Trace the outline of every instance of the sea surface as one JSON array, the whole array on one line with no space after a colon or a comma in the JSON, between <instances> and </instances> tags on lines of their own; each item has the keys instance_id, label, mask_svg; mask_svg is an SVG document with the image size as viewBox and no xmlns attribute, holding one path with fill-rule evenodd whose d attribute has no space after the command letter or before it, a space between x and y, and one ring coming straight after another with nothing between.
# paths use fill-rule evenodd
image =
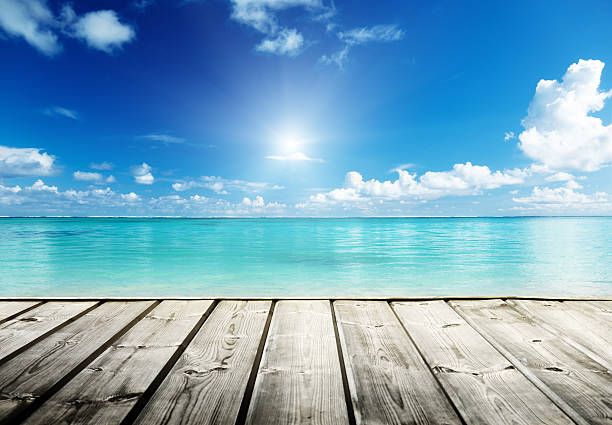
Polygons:
<instances>
[{"instance_id":1,"label":"sea surface","mask_svg":"<svg viewBox=\"0 0 612 425\"><path fill-rule=\"evenodd\" d=\"M296 296L423 296L446 295L467 296L496 295L553 296L612 296L612 218L383 218L327 219L200 219L136 218L0 218L0 296Z\"/></svg>"}]
</instances>

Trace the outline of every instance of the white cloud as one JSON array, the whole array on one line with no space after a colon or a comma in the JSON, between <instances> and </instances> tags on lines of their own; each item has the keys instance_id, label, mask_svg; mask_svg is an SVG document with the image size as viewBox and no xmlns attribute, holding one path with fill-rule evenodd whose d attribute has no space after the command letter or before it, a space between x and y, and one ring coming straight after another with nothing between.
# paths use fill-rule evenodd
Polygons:
<instances>
[{"instance_id":1,"label":"white cloud","mask_svg":"<svg viewBox=\"0 0 612 425\"><path fill-rule=\"evenodd\" d=\"M235 20L249 26L263 33L272 34L278 30L278 24L276 14L280 11L298 7L313 11L320 10L323 6L321 0L231 0L233 8L231 17Z\"/></svg>"},{"instance_id":2,"label":"white cloud","mask_svg":"<svg viewBox=\"0 0 612 425\"><path fill-rule=\"evenodd\" d=\"M335 64L342 71L346 62L348 61L349 46L347 43L344 48L337 52L330 55L331 56L324 55L320 57L319 62L326 65L330 65Z\"/></svg>"},{"instance_id":3,"label":"white cloud","mask_svg":"<svg viewBox=\"0 0 612 425\"><path fill-rule=\"evenodd\" d=\"M295 29L283 29L278 32L275 38L268 38L261 41L255 48L257 51L262 52L280 55L295 56L301 51L304 43L304 37Z\"/></svg>"},{"instance_id":4,"label":"white cloud","mask_svg":"<svg viewBox=\"0 0 612 425\"><path fill-rule=\"evenodd\" d=\"M122 199L128 202L133 203L131 202L136 202L141 200L140 196L134 193L135 192L131 192L127 194L122 194L120 195L121 199Z\"/></svg>"},{"instance_id":5,"label":"white cloud","mask_svg":"<svg viewBox=\"0 0 612 425\"><path fill-rule=\"evenodd\" d=\"M571 170L594 171L612 162L612 125L604 126L600 118L589 115L602 109L606 100L612 95L612 91L603 92L599 90L601 74L605 64L597 60L580 60L570 66L560 82L556 80L541 80L537 85L535 95L529 107L528 114L523 121L524 130L519 136L519 146L527 156L554 170Z\"/></svg>"},{"instance_id":6,"label":"white cloud","mask_svg":"<svg viewBox=\"0 0 612 425\"><path fill-rule=\"evenodd\" d=\"M337 52L329 56L325 55L320 57L319 62L327 65L336 64L339 69L343 70L348 58L349 51L352 46L361 45L377 42L389 42L402 40L405 34L402 29L395 25L378 25L371 27L364 27L356 28L346 31L341 31L337 33L338 38L344 42L345 46Z\"/></svg>"},{"instance_id":7,"label":"white cloud","mask_svg":"<svg viewBox=\"0 0 612 425\"><path fill-rule=\"evenodd\" d=\"M135 37L135 32L131 26L120 21L118 15L112 10L101 10L87 13L77 18L72 27L75 37L82 39L91 47L109 53L120 48L126 43L132 41Z\"/></svg>"},{"instance_id":8,"label":"white cloud","mask_svg":"<svg viewBox=\"0 0 612 425\"><path fill-rule=\"evenodd\" d=\"M608 194L604 192L598 192L591 194L586 194L574 191L579 187L570 184L570 186L554 188L545 187L541 188L537 186L533 188L531 195L524 197L515 197L512 201L522 204L528 204L540 209L575 209L579 210L587 208L610 208L612 205Z\"/></svg>"},{"instance_id":9,"label":"white cloud","mask_svg":"<svg viewBox=\"0 0 612 425\"><path fill-rule=\"evenodd\" d=\"M104 176L100 173L94 172L74 171L73 176L74 180L79 181L85 181L92 182L97 184L106 183L115 183L116 181L115 177L111 175L107 177Z\"/></svg>"},{"instance_id":10,"label":"white cloud","mask_svg":"<svg viewBox=\"0 0 612 425\"><path fill-rule=\"evenodd\" d=\"M0 28L10 36L22 38L42 53L49 56L55 55L62 49L56 34L52 31L55 24L55 19L52 13L49 9L45 0L0 0Z\"/></svg>"},{"instance_id":11,"label":"white cloud","mask_svg":"<svg viewBox=\"0 0 612 425\"><path fill-rule=\"evenodd\" d=\"M574 180L575 177L572 174L564 172L558 172L554 174L547 177L546 178L545 180L549 182L558 182L563 181Z\"/></svg>"},{"instance_id":12,"label":"white cloud","mask_svg":"<svg viewBox=\"0 0 612 425\"><path fill-rule=\"evenodd\" d=\"M504 141L508 141L516 138L515 133L511 131L509 132L505 132L504 137Z\"/></svg>"},{"instance_id":13,"label":"white cloud","mask_svg":"<svg viewBox=\"0 0 612 425\"><path fill-rule=\"evenodd\" d=\"M103 177L102 174L96 172L92 172L74 171L73 176L74 180L79 181L85 181L98 182L102 181Z\"/></svg>"},{"instance_id":14,"label":"white cloud","mask_svg":"<svg viewBox=\"0 0 612 425\"><path fill-rule=\"evenodd\" d=\"M203 176L196 180L189 180L173 183L172 188L176 191L184 191L199 187L206 188L215 192L215 193L224 195L229 194L229 190L236 190L244 192L261 192L269 190L280 190L285 188L283 186L262 182L254 182L232 179L227 179L216 176Z\"/></svg>"},{"instance_id":15,"label":"white cloud","mask_svg":"<svg viewBox=\"0 0 612 425\"><path fill-rule=\"evenodd\" d=\"M58 106L54 106L48 108L44 110L44 113L49 116L61 116L72 119L77 120L78 118L78 114L76 111L66 108Z\"/></svg>"},{"instance_id":16,"label":"white cloud","mask_svg":"<svg viewBox=\"0 0 612 425\"><path fill-rule=\"evenodd\" d=\"M404 36L404 31L395 25L378 25L371 27L361 27L338 33L338 37L348 45L357 45L375 42L388 42L401 40Z\"/></svg>"},{"instance_id":17,"label":"white cloud","mask_svg":"<svg viewBox=\"0 0 612 425\"><path fill-rule=\"evenodd\" d=\"M177 144L184 143L185 139L178 137L165 134L155 133L149 134L135 137L138 139L141 139L160 142L168 144Z\"/></svg>"},{"instance_id":18,"label":"white cloud","mask_svg":"<svg viewBox=\"0 0 612 425\"><path fill-rule=\"evenodd\" d=\"M362 175L355 171L347 172L344 187L310 196L310 201L315 203L338 202L368 201L374 198L391 200L408 199L432 199L450 195L467 195L480 193L482 189L494 189L503 186L523 183L528 171L516 169L492 172L488 167L473 165L469 162L464 164L456 164L451 171L441 172L426 172L417 179L417 175L404 170L398 170L398 179L394 181L381 181L374 179L364 181Z\"/></svg>"},{"instance_id":19,"label":"white cloud","mask_svg":"<svg viewBox=\"0 0 612 425\"><path fill-rule=\"evenodd\" d=\"M152 168L147 164L143 162L141 165L133 166L131 169L133 175L136 183L141 184L150 185L154 183L154 177L151 172Z\"/></svg>"},{"instance_id":20,"label":"white cloud","mask_svg":"<svg viewBox=\"0 0 612 425\"><path fill-rule=\"evenodd\" d=\"M83 40L91 47L109 53L135 38L135 32L131 26L121 22L117 14L112 10L102 10L89 12L79 16L75 13L70 4L65 4L62 8L59 16L55 16L48 6L47 0L0 0L0 28L7 34L14 37L21 37L38 50L45 55L52 56L60 52L62 48L59 40L58 33ZM68 114L62 114L71 118ZM64 112L72 112L68 110Z\"/></svg>"},{"instance_id":21,"label":"white cloud","mask_svg":"<svg viewBox=\"0 0 612 425\"><path fill-rule=\"evenodd\" d=\"M90 162L89 167L96 170L110 170L114 168L114 164L113 164L109 162L103 162L99 163L91 163Z\"/></svg>"},{"instance_id":22,"label":"white cloud","mask_svg":"<svg viewBox=\"0 0 612 425\"><path fill-rule=\"evenodd\" d=\"M291 154L285 155L274 155L264 157L267 159L282 161L305 161L324 162L323 159L315 158L308 157L308 156L301 152L296 152Z\"/></svg>"},{"instance_id":23,"label":"white cloud","mask_svg":"<svg viewBox=\"0 0 612 425\"><path fill-rule=\"evenodd\" d=\"M49 192L58 193L58 188L55 186L48 186L41 180L39 179L35 181L35 183L31 186L26 188L26 190L33 191L38 191Z\"/></svg>"},{"instance_id":24,"label":"white cloud","mask_svg":"<svg viewBox=\"0 0 612 425\"><path fill-rule=\"evenodd\" d=\"M55 157L44 152L36 148L14 148L0 145L0 176L5 178L26 176L47 176L55 173L54 163Z\"/></svg>"}]
</instances>

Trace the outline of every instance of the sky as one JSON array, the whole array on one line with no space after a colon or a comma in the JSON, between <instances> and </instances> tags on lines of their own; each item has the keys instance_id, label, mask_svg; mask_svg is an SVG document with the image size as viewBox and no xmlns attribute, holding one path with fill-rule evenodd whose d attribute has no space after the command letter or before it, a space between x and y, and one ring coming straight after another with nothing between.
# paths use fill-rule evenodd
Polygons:
<instances>
[{"instance_id":1,"label":"sky","mask_svg":"<svg viewBox=\"0 0 612 425\"><path fill-rule=\"evenodd\" d=\"M0 0L0 216L133 216L258 217L612 215L612 4L606 0L519 1L507 2L438 0L369 2L330 0L98 0L72 2L48 0Z\"/></svg>"}]
</instances>

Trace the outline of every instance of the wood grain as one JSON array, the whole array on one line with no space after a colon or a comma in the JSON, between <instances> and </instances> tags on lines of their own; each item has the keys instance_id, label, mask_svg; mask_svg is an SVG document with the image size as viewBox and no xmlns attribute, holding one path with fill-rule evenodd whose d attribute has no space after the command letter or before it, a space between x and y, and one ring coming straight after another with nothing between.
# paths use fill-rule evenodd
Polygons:
<instances>
[{"instance_id":1,"label":"wood grain","mask_svg":"<svg viewBox=\"0 0 612 425\"><path fill-rule=\"evenodd\" d=\"M30 344L45 336L49 332L57 328L76 316L95 306L97 302L49 302L16 317L0 325L0 346L2 349L0 352L0 362L14 353L21 348Z\"/></svg>"},{"instance_id":2,"label":"wood grain","mask_svg":"<svg viewBox=\"0 0 612 425\"><path fill-rule=\"evenodd\" d=\"M86 361L120 331L152 305L153 301L146 302L111 302L105 303L54 333L29 349L0 366L0 422L12 417L40 398L81 363Z\"/></svg>"},{"instance_id":3,"label":"wood grain","mask_svg":"<svg viewBox=\"0 0 612 425\"><path fill-rule=\"evenodd\" d=\"M234 425L254 361L271 305L271 301L222 301L216 307L136 420L137 424L201 424Z\"/></svg>"},{"instance_id":4,"label":"wood grain","mask_svg":"<svg viewBox=\"0 0 612 425\"><path fill-rule=\"evenodd\" d=\"M386 302L372 301L335 301L334 305L352 402L357 424L460 424L461 422L443 391L391 309Z\"/></svg>"},{"instance_id":5,"label":"wood grain","mask_svg":"<svg viewBox=\"0 0 612 425\"><path fill-rule=\"evenodd\" d=\"M544 327L549 331L569 344L583 352L607 368L612 371L612 314L605 314L592 304L584 302L530 301L532 300L507 300L508 304L512 306L520 312L537 321L539 325Z\"/></svg>"},{"instance_id":6,"label":"wood grain","mask_svg":"<svg viewBox=\"0 0 612 425\"><path fill-rule=\"evenodd\" d=\"M119 424L128 414L132 408L208 309L212 305L212 301L164 301L148 314L72 380L31 415L24 423L29 425L74 424Z\"/></svg>"},{"instance_id":7,"label":"wood grain","mask_svg":"<svg viewBox=\"0 0 612 425\"><path fill-rule=\"evenodd\" d=\"M39 304L39 301L7 301L3 302L0 302L0 324L12 318L16 315L23 311Z\"/></svg>"},{"instance_id":8,"label":"wood grain","mask_svg":"<svg viewBox=\"0 0 612 425\"><path fill-rule=\"evenodd\" d=\"M574 424L571 420L505 358L443 301L393 303L392 306L427 362L447 392L466 423L471 424Z\"/></svg>"},{"instance_id":9,"label":"wood grain","mask_svg":"<svg viewBox=\"0 0 612 425\"><path fill-rule=\"evenodd\" d=\"M348 416L331 310L329 301L279 301L276 305L258 373L246 423L256 425L322 424L337 425L348 424Z\"/></svg>"},{"instance_id":10,"label":"wood grain","mask_svg":"<svg viewBox=\"0 0 612 425\"><path fill-rule=\"evenodd\" d=\"M488 300L486 301L453 301L449 303L471 324L499 344L515 359L544 384L583 419L571 417L576 421L597 424L609 424L612 417L612 376L606 368L545 329L530 317L523 315L502 300Z\"/></svg>"}]
</instances>

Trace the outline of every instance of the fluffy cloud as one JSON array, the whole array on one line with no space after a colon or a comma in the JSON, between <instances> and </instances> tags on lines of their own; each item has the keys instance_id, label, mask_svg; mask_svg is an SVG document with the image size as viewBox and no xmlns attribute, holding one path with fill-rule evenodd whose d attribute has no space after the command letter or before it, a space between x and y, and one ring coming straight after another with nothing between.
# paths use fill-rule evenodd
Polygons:
<instances>
[{"instance_id":1,"label":"fluffy cloud","mask_svg":"<svg viewBox=\"0 0 612 425\"><path fill-rule=\"evenodd\" d=\"M546 181L550 182L554 182L567 181L574 180L574 175L564 172L558 172L556 173L551 175L545 178Z\"/></svg>"},{"instance_id":2,"label":"fluffy cloud","mask_svg":"<svg viewBox=\"0 0 612 425\"><path fill-rule=\"evenodd\" d=\"M148 164L143 162L141 165L133 166L131 169L134 179L136 183L141 184L149 185L153 184L155 179L151 172L152 168Z\"/></svg>"},{"instance_id":3,"label":"fluffy cloud","mask_svg":"<svg viewBox=\"0 0 612 425\"><path fill-rule=\"evenodd\" d=\"M101 173L93 172L89 172L77 171L72 174L75 181L85 181L92 182L97 184L106 183L112 183L116 182L115 178L111 175L105 178Z\"/></svg>"},{"instance_id":4,"label":"fluffy cloud","mask_svg":"<svg viewBox=\"0 0 612 425\"><path fill-rule=\"evenodd\" d=\"M513 201L520 204L529 204L532 208L539 209L571 209L578 210L591 209L612 208L612 204L608 194L604 192L598 192L591 194L586 194L575 191L581 187L571 180L565 187L559 187L555 188L545 187L541 188L537 186L533 188L531 195L524 197L514 197Z\"/></svg>"},{"instance_id":5,"label":"fluffy cloud","mask_svg":"<svg viewBox=\"0 0 612 425\"><path fill-rule=\"evenodd\" d=\"M52 13L48 8L45 0L0 0L0 28L10 36L22 38L42 53L51 56L56 54L62 49L56 34L52 30L55 25L55 18Z\"/></svg>"},{"instance_id":6,"label":"fluffy cloud","mask_svg":"<svg viewBox=\"0 0 612 425\"><path fill-rule=\"evenodd\" d=\"M69 4L64 5L59 16L55 16L49 8L46 0L0 0L0 28L7 34L14 37L20 37L45 55L52 56L61 51L62 47L59 41L58 33L85 41L91 47L109 53L135 38L135 32L131 26L121 22L116 12L109 10L92 11L78 16Z\"/></svg>"},{"instance_id":7,"label":"fluffy cloud","mask_svg":"<svg viewBox=\"0 0 612 425\"><path fill-rule=\"evenodd\" d=\"M76 120L78 119L78 114L76 111L66 108L58 106L54 106L48 108L44 110L44 113L49 116L59 116L68 118Z\"/></svg>"},{"instance_id":8,"label":"fluffy cloud","mask_svg":"<svg viewBox=\"0 0 612 425\"><path fill-rule=\"evenodd\" d=\"M295 56L301 51L304 43L304 37L295 29L284 29L277 33L276 38L262 40L255 48L257 51L262 52L280 55Z\"/></svg>"},{"instance_id":9,"label":"fluffy cloud","mask_svg":"<svg viewBox=\"0 0 612 425\"><path fill-rule=\"evenodd\" d=\"M571 170L594 171L612 162L612 125L605 126L600 118L594 117L592 113L602 110L606 100L612 95L612 91L603 92L599 89L601 74L605 64L597 60L580 60L570 66L560 82L556 80L542 80L537 84L535 96L530 104L527 117L523 121L524 130L519 136L519 147L529 157L554 170Z\"/></svg>"},{"instance_id":10,"label":"fluffy cloud","mask_svg":"<svg viewBox=\"0 0 612 425\"><path fill-rule=\"evenodd\" d=\"M232 6L232 19L253 28L268 36L255 47L257 51L281 55L294 56L301 52L304 42L303 36L295 29L281 27L278 22L277 14L282 11L294 8L303 8L311 13L320 12L327 13L330 9L325 6L321 0L231 0ZM314 18L321 20L324 15L321 13Z\"/></svg>"},{"instance_id":11,"label":"fluffy cloud","mask_svg":"<svg viewBox=\"0 0 612 425\"><path fill-rule=\"evenodd\" d=\"M475 165L468 162L464 164L456 164L451 171L439 172L427 172L419 177L405 170L397 170L399 179L392 181L381 181L374 179L364 181L362 175L355 171L347 172L344 187L311 196L310 201L315 203L365 201L375 198L392 200L407 199L432 199L450 195L466 195L479 193L483 189L494 189L503 186L523 183L527 175L527 171L517 169L492 172L488 167Z\"/></svg>"},{"instance_id":12,"label":"fluffy cloud","mask_svg":"<svg viewBox=\"0 0 612 425\"><path fill-rule=\"evenodd\" d=\"M15 148L4 146L0 146L0 176L5 178L26 176L47 176L55 173L54 163L55 157L44 152L36 148Z\"/></svg>"},{"instance_id":13,"label":"fluffy cloud","mask_svg":"<svg viewBox=\"0 0 612 425\"><path fill-rule=\"evenodd\" d=\"M76 37L84 40L90 47L109 53L116 49L121 48L124 44L133 40L135 36L135 32L131 26L120 21L116 13L111 10L101 10L87 13L77 19L72 28Z\"/></svg>"},{"instance_id":14,"label":"fluffy cloud","mask_svg":"<svg viewBox=\"0 0 612 425\"><path fill-rule=\"evenodd\" d=\"M297 152L287 155L274 155L264 157L267 159L282 161L305 161L324 162L323 159L315 158L308 157L308 156L301 152Z\"/></svg>"},{"instance_id":15,"label":"fluffy cloud","mask_svg":"<svg viewBox=\"0 0 612 425\"><path fill-rule=\"evenodd\" d=\"M229 190L236 190L244 192L262 192L268 190L280 190L284 188L283 186L262 182L254 182L232 179L227 179L216 176L203 176L196 180L188 180L172 184L172 188L176 191L184 191L200 187L209 189L218 194L226 195L229 194Z\"/></svg>"}]
</instances>

